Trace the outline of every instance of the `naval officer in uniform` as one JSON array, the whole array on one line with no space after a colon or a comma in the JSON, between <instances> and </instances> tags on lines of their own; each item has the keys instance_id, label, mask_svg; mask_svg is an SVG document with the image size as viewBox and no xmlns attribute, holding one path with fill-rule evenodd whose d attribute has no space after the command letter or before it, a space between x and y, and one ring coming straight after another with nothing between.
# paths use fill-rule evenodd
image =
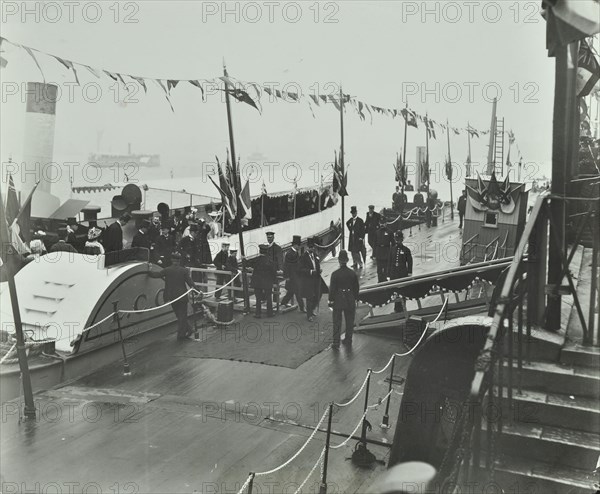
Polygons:
<instances>
[{"instance_id":1,"label":"naval officer in uniform","mask_svg":"<svg viewBox=\"0 0 600 494\"><path fill-rule=\"evenodd\" d=\"M402 230L397 230L394 235L395 243L391 248L387 274L391 280L399 279L412 276L413 261L410 249L403 244L404 236ZM394 312L403 312L403 305L400 299L395 303Z\"/></svg>"},{"instance_id":2,"label":"naval officer in uniform","mask_svg":"<svg viewBox=\"0 0 600 494\"><path fill-rule=\"evenodd\" d=\"M388 266L390 257L390 253L393 243L394 243L392 234L387 230L385 218L382 217L376 235L375 250L375 254L377 269L378 282L388 281Z\"/></svg>"}]
</instances>

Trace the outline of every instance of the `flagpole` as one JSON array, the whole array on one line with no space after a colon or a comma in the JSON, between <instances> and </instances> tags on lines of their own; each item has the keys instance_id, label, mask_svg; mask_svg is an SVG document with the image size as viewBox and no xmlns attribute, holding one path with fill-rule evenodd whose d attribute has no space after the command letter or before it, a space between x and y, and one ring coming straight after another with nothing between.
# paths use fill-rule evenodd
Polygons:
<instances>
[{"instance_id":1,"label":"flagpole","mask_svg":"<svg viewBox=\"0 0 600 494\"><path fill-rule=\"evenodd\" d=\"M403 157L403 168L401 177L400 175L401 181L401 199L402 197L401 203L400 214L403 214L404 207L405 181L404 179L406 175L406 157L407 135L408 121L405 117L404 133L403 150L402 149ZM408 116L408 105L406 100L405 104L405 108ZM402 230L402 224L400 228Z\"/></svg>"},{"instance_id":2,"label":"flagpole","mask_svg":"<svg viewBox=\"0 0 600 494\"><path fill-rule=\"evenodd\" d=\"M321 175L320 179L318 195L317 201L318 203L318 212L322 211L321 210L321 197L323 182L323 176Z\"/></svg>"},{"instance_id":3,"label":"flagpole","mask_svg":"<svg viewBox=\"0 0 600 494\"><path fill-rule=\"evenodd\" d=\"M234 193L236 200L239 193L237 181L238 172L237 167L234 141L232 120L230 100L228 89L229 89L228 76L227 70L225 65L225 61L223 61L223 66L224 76L226 108L227 112L228 126L230 145L232 156L232 166L234 178L233 183ZM239 206L236 209L236 217L235 219L239 237L239 247L242 263L242 280L244 300L244 312L249 314L250 308L246 268L245 253Z\"/></svg>"},{"instance_id":4,"label":"flagpole","mask_svg":"<svg viewBox=\"0 0 600 494\"><path fill-rule=\"evenodd\" d=\"M264 195L265 197L264 191L264 187L263 190L261 190L261 218L260 225L261 223L261 228L264 227ZM263 185L264 186L264 182Z\"/></svg>"},{"instance_id":5,"label":"flagpole","mask_svg":"<svg viewBox=\"0 0 600 494\"><path fill-rule=\"evenodd\" d=\"M24 412L25 417L31 419L35 419L36 415L36 411L33 396L30 373L27 358L23 333L22 323L13 269L13 259L15 255L14 248L8 240L8 229L3 200L0 196L0 221L2 221L2 232L7 234L6 238L6 242L3 246L1 254L4 259L7 273L8 285L15 328L17 357L22 378L23 390L25 403Z\"/></svg>"},{"instance_id":6,"label":"flagpole","mask_svg":"<svg viewBox=\"0 0 600 494\"><path fill-rule=\"evenodd\" d=\"M427 194L429 197L430 185L430 174L429 153L429 123L428 116L426 113L426 120L425 124L426 132L426 154L427 176Z\"/></svg>"},{"instance_id":7,"label":"flagpole","mask_svg":"<svg viewBox=\"0 0 600 494\"><path fill-rule=\"evenodd\" d=\"M454 220L453 198L452 177L452 167L450 147L450 129L449 124L447 118L447 125L446 123L447 128L446 130L447 134L448 154L448 165L450 168L450 173L448 177L450 184L450 189L451 211L451 220Z\"/></svg>"},{"instance_id":8,"label":"flagpole","mask_svg":"<svg viewBox=\"0 0 600 494\"><path fill-rule=\"evenodd\" d=\"M467 126L468 144L468 155L467 170L466 177L470 177L471 175L471 138L470 125L469 121Z\"/></svg>"},{"instance_id":9,"label":"flagpole","mask_svg":"<svg viewBox=\"0 0 600 494\"><path fill-rule=\"evenodd\" d=\"M340 83L340 125L341 137L340 158L340 162L341 178L340 189L346 192L344 184L345 177L344 154L344 121L343 117L344 107L344 102L342 88ZM345 249L345 195L341 195L341 227L342 231L341 240L341 250Z\"/></svg>"},{"instance_id":10,"label":"flagpole","mask_svg":"<svg viewBox=\"0 0 600 494\"><path fill-rule=\"evenodd\" d=\"M294 183L294 187L293 206L293 219L297 218L296 217L296 202L297 184L295 179Z\"/></svg>"}]
</instances>

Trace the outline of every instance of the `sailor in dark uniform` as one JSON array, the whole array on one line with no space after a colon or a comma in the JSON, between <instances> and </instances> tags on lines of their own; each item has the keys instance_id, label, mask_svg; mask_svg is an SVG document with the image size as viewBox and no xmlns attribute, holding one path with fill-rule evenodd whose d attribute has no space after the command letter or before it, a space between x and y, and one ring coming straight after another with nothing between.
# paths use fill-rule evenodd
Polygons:
<instances>
[{"instance_id":1,"label":"sailor in dark uniform","mask_svg":"<svg viewBox=\"0 0 600 494\"><path fill-rule=\"evenodd\" d=\"M147 220L142 220L138 232L134 235L131 246L133 248L140 247L148 249L150 252L151 246L151 242L149 237L148 232L150 226L150 222Z\"/></svg>"},{"instance_id":2,"label":"sailor in dark uniform","mask_svg":"<svg viewBox=\"0 0 600 494\"><path fill-rule=\"evenodd\" d=\"M329 305L333 310L333 349L339 349L341 334L342 313L344 316L346 327L344 344L351 345L352 343L356 306L359 290L359 283L357 274L351 269L347 267L348 257L347 251L341 250L338 256L340 268L333 272L331 276L329 291Z\"/></svg>"},{"instance_id":3,"label":"sailor in dark uniform","mask_svg":"<svg viewBox=\"0 0 600 494\"><path fill-rule=\"evenodd\" d=\"M368 242L372 250L371 255L371 259L375 259L375 255L376 235L380 222L381 215L374 211L374 205L368 205L369 210L365 219L365 227L367 232L368 238Z\"/></svg>"},{"instance_id":4,"label":"sailor in dark uniform","mask_svg":"<svg viewBox=\"0 0 600 494\"><path fill-rule=\"evenodd\" d=\"M387 229L385 219L381 218L379 229L377 230L376 237L375 257L376 257L378 281L379 282L387 281L388 275L388 265L390 256L390 252L393 244L394 243L392 234Z\"/></svg>"},{"instance_id":5,"label":"sailor in dark uniform","mask_svg":"<svg viewBox=\"0 0 600 494\"><path fill-rule=\"evenodd\" d=\"M181 256L177 251L171 255L172 265L156 272L147 272L151 278L161 278L165 280L164 297L165 302L171 302L172 309L177 318L178 324L177 340L183 340L191 334L191 328L188 321L188 296L183 296L188 290L187 285L191 288L196 287L191 278L189 269L181 266Z\"/></svg>"},{"instance_id":6,"label":"sailor in dark uniform","mask_svg":"<svg viewBox=\"0 0 600 494\"><path fill-rule=\"evenodd\" d=\"M267 307L267 317L273 317L272 289L277 277L276 268L275 264L268 256L268 246L262 243L259 247L260 254L256 260L252 272L251 284L255 291L256 301L256 310L255 317L260 319L262 300L266 301Z\"/></svg>"},{"instance_id":7,"label":"sailor in dark uniform","mask_svg":"<svg viewBox=\"0 0 600 494\"><path fill-rule=\"evenodd\" d=\"M463 190L462 194L459 198L458 200L457 209L459 216L459 229L462 229L463 225L463 220L465 215L466 209L467 191Z\"/></svg>"},{"instance_id":8,"label":"sailor in dark uniform","mask_svg":"<svg viewBox=\"0 0 600 494\"><path fill-rule=\"evenodd\" d=\"M394 233L395 244L391 248L388 266L388 276L390 280L399 279L412 276L413 261L410 249L403 244L404 237L402 231L399 230ZM399 300L395 305L394 312L403 312L403 307L402 302Z\"/></svg>"},{"instance_id":9,"label":"sailor in dark uniform","mask_svg":"<svg viewBox=\"0 0 600 494\"><path fill-rule=\"evenodd\" d=\"M284 261L283 257L283 249L274 241L275 233L271 231L266 232L267 244L268 245L267 256L276 266L277 275L283 275L283 265ZM273 302L276 302L277 293L273 293Z\"/></svg>"},{"instance_id":10,"label":"sailor in dark uniform","mask_svg":"<svg viewBox=\"0 0 600 494\"><path fill-rule=\"evenodd\" d=\"M226 270L227 261L229 256L229 248L230 244L227 242L223 242L221 245L221 249L215 256L213 263L218 271ZM229 279L228 275L222 274L216 274L216 285L224 285ZM222 289L218 289L215 293L215 299L221 299Z\"/></svg>"},{"instance_id":11,"label":"sailor in dark uniform","mask_svg":"<svg viewBox=\"0 0 600 494\"><path fill-rule=\"evenodd\" d=\"M291 247L286 253L284 259L283 274L286 279L286 293L281 302L282 305L291 306L292 299L295 295L300 312L305 312L304 303L303 299L300 295L300 278L299 269L301 237L294 234Z\"/></svg>"}]
</instances>

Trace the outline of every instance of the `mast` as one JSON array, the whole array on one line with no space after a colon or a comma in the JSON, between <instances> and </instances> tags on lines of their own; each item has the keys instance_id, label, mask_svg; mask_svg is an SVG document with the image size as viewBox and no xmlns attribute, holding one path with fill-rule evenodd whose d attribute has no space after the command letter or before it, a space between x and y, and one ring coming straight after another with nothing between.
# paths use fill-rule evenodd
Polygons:
<instances>
[{"instance_id":1,"label":"mast","mask_svg":"<svg viewBox=\"0 0 600 494\"><path fill-rule=\"evenodd\" d=\"M340 164L341 178L340 177L341 182L340 186L344 187L345 174L344 155L344 121L343 117L344 109L344 102L342 88L340 83L340 128L341 136L340 159L339 166ZM341 226L342 230L341 241L341 250L345 249L345 195L341 195Z\"/></svg>"},{"instance_id":2,"label":"mast","mask_svg":"<svg viewBox=\"0 0 600 494\"><path fill-rule=\"evenodd\" d=\"M25 404L24 409L24 413L25 417L35 419L36 415L36 410L34 402L30 375L23 333L22 324L14 275L14 263L17 255L11 242L8 241L9 237L8 226L6 218L3 199L0 196L0 229L3 239L2 250L1 254L7 271L8 284L16 336L17 341L16 346L18 361L21 374Z\"/></svg>"},{"instance_id":3,"label":"mast","mask_svg":"<svg viewBox=\"0 0 600 494\"><path fill-rule=\"evenodd\" d=\"M233 191L236 201L239 194L238 174L239 172L236 159L233 130L232 117L231 113L230 96L228 91L229 87L227 69L223 60L223 67L224 75L226 107L227 113L229 137L232 156L231 164L233 172ZM246 313L250 312L248 285L246 270L245 252L242 231L239 204L236 210L235 222L238 230L239 240L239 247L242 263L242 280L244 300L244 309Z\"/></svg>"},{"instance_id":4,"label":"mast","mask_svg":"<svg viewBox=\"0 0 600 494\"><path fill-rule=\"evenodd\" d=\"M402 155L403 153L403 165L404 169L401 178L401 195L402 199L401 203L400 214L404 213L403 212L404 206L404 198L405 190L404 177L406 174L406 157L407 135L408 122L406 117L404 120L405 123L404 128L404 137ZM408 105L406 100L405 105L406 110L408 113Z\"/></svg>"},{"instance_id":5,"label":"mast","mask_svg":"<svg viewBox=\"0 0 600 494\"><path fill-rule=\"evenodd\" d=\"M490 129L490 136L488 154L487 167L486 174L491 175L495 170L495 162L494 155L496 127L496 112L497 100L498 99L494 98L493 103L492 115Z\"/></svg>"},{"instance_id":6,"label":"mast","mask_svg":"<svg viewBox=\"0 0 600 494\"><path fill-rule=\"evenodd\" d=\"M426 160L427 180L427 194L429 197L430 185L430 175L429 152L429 124L428 115L426 112L426 118L425 116L426 122L425 121L426 135Z\"/></svg>"},{"instance_id":7,"label":"mast","mask_svg":"<svg viewBox=\"0 0 600 494\"><path fill-rule=\"evenodd\" d=\"M450 189L451 211L451 220L454 220L453 194L452 181L452 167L450 147L450 128L448 124L448 118L447 120L447 128L446 130L447 134L448 156L448 167L450 168L449 173L447 173L448 178L450 183Z\"/></svg>"},{"instance_id":8,"label":"mast","mask_svg":"<svg viewBox=\"0 0 600 494\"><path fill-rule=\"evenodd\" d=\"M466 177L470 177L471 175L471 138L470 125L469 121L467 126L468 144L468 153L467 162Z\"/></svg>"}]
</instances>

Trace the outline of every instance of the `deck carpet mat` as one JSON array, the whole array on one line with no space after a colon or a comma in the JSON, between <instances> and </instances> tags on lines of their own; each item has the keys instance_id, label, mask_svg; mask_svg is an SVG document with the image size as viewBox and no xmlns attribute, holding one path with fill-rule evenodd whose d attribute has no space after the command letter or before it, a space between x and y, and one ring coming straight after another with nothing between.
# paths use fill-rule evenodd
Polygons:
<instances>
[{"instance_id":1,"label":"deck carpet mat","mask_svg":"<svg viewBox=\"0 0 600 494\"><path fill-rule=\"evenodd\" d=\"M216 333L205 339L184 341L174 354L177 357L218 359L257 363L294 369L324 350L332 344L332 313L327 307L327 298L323 297L318 315L312 323L307 321L306 314L296 310L269 318L264 316L260 319L256 319L251 315L237 317L235 323L221 329L217 329ZM356 322L365 316L369 307L358 307L356 314Z\"/></svg>"}]
</instances>

